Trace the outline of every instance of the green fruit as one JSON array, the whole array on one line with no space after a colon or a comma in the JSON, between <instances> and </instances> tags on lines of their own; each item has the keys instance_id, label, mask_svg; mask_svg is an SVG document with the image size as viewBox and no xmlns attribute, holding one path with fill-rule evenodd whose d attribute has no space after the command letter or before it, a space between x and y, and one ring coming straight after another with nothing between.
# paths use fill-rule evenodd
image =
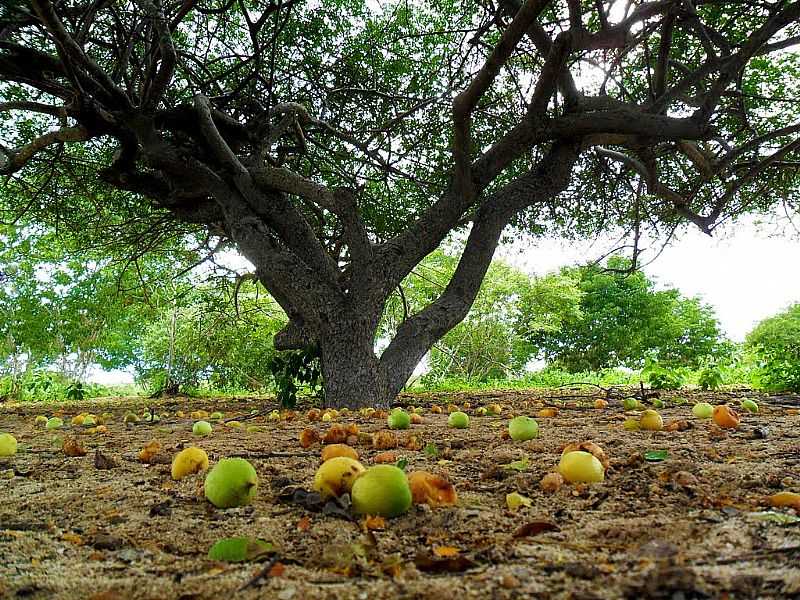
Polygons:
<instances>
[{"instance_id":1,"label":"green fruit","mask_svg":"<svg viewBox=\"0 0 800 600\"><path fill-rule=\"evenodd\" d=\"M218 508L229 508L247 505L255 498L258 482L258 478L255 470L249 462L240 458L221 459L206 476L204 487L205 497Z\"/></svg>"},{"instance_id":2,"label":"green fruit","mask_svg":"<svg viewBox=\"0 0 800 600\"><path fill-rule=\"evenodd\" d=\"M478 407L480 408L476 409L476 416L486 416L488 413L486 408L484 407Z\"/></svg>"},{"instance_id":3,"label":"green fruit","mask_svg":"<svg viewBox=\"0 0 800 600\"><path fill-rule=\"evenodd\" d=\"M88 416L84 419L83 424L83 426L88 427L92 427L96 426L96 422L94 418L92 416Z\"/></svg>"},{"instance_id":4,"label":"green fruit","mask_svg":"<svg viewBox=\"0 0 800 600\"><path fill-rule=\"evenodd\" d=\"M212 432L212 428L211 424L206 421L201 420L194 423L192 430L193 434L200 436L204 436L208 435Z\"/></svg>"},{"instance_id":5,"label":"green fruit","mask_svg":"<svg viewBox=\"0 0 800 600\"><path fill-rule=\"evenodd\" d=\"M139 421L139 417L135 414L131 412L130 412L125 415L123 419L124 423L128 424L129 423L138 423Z\"/></svg>"},{"instance_id":6,"label":"green fruit","mask_svg":"<svg viewBox=\"0 0 800 600\"><path fill-rule=\"evenodd\" d=\"M209 418L213 420L221 420L223 417L223 413L218 411L216 411L211 414Z\"/></svg>"},{"instance_id":7,"label":"green fruit","mask_svg":"<svg viewBox=\"0 0 800 600\"><path fill-rule=\"evenodd\" d=\"M387 421L389 429L407 429L410 424L410 415L401 409L395 409L387 416Z\"/></svg>"},{"instance_id":8,"label":"green fruit","mask_svg":"<svg viewBox=\"0 0 800 600\"><path fill-rule=\"evenodd\" d=\"M6 433L2 433L4 434L0 434L0 457L13 456L17 451L17 441L13 435Z\"/></svg>"},{"instance_id":9,"label":"green fruit","mask_svg":"<svg viewBox=\"0 0 800 600\"><path fill-rule=\"evenodd\" d=\"M412 506L412 496L406 475L401 469L392 465L377 465L370 468L356 480L352 487L352 506L355 513L388 517L394 517L407 511Z\"/></svg>"},{"instance_id":10,"label":"green fruit","mask_svg":"<svg viewBox=\"0 0 800 600\"><path fill-rule=\"evenodd\" d=\"M34 422L35 426L46 426L48 419L45 415L39 415L35 418Z\"/></svg>"},{"instance_id":11,"label":"green fruit","mask_svg":"<svg viewBox=\"0 0 800 600\"><path fill-rule=\"evenodd\" d=\"M636 398L626 398L623 402L623 408L628 411L637 409L638 403L638 402Z\"/></svg>"},{"instance_id":12,"label":"green fruit","mask_svg":"<svg viewBox=\"0 0 800 600\"><path fill-rule=\"evenodd\" d=\"M50 430L62 428L63 424L63 420L57 417L53 417L47 420L46 429Z\"/></svg>"},{"instance_id":13,"label":"green fruit","mask_svg":"<svg viewBox=\"0 0 800 600\"><path fill-rule=\"evenodd\" d=\"M623 424L623 429L630 431L635 431L640 429L640 424L638 420L632 419L627 419Z\"/></svg>"},{"instance_id":14,"label":"green fruit","mask_svg":"<svg viewBox=\"0 0 800 600\"><path fill-rule=\"evenodd\" d=\"M693 415L698 418L703 419L711 418L714 408L710 403L704 402L699 402L693 406L692 411Z\"/></svg>"},{"instance_id":15,"label":"green fruit","mask_svg":"<svg viewBox=\"0 0 800 600\"><path fill-rule=\"evenodd\" d=\"M448 418L448 425L453 428L465 429L469 427L469 418L467 414L463 412L459 411L451 412Z\"/></svg>"},{"instance_id":16,"label":"green fruit","mask_svg":"<svg viewBox=\"0 0 800 600\"><path fill-rule=\"evenodd\" d=\"M654 399L652 402L654 408L663 408L665 404L662 400L658 399Z\"/></svg>"},{"instance_id":17,"label":"green fruit","mask_svg":"<svg viewBox=\"0 0 800 600\"><path fill-rule=\"evenodd\" d=\"M741 403L741 407L745 410L752 413L758 413L759 409L758 405L753 399L745 398Z\"/></svg>"},{"instance_id":18,"label":"green fruit","mask_svg":"<svg viewBox=\"0 0 800 600\"><path fill-rule=\"evenodd\" d=\"M234 538L227 538L217 541L209 550L208 555L209 559L230 562L241 562L255 560L267 554L271 554L275 552L273 545L270 543L260 539L245 537L238 537Z\"/></svg>"},{"instance_id":19,"label":"green fruit","mask_svg":"<svg viewBox=\"0 0 800 600\"><path fill-rule=\"evenodd\" d=\"M600 482L604 480L604 469L602 464L595 456L588 452L580 451L573 451L562 454L558 469L560 473L566 481L573 482L583 482L587 483L596 482Z\"/></svg>"},{"instance_id":20,"label":"green fruit","mask_svg":"<svg viewBox=\"0 0 800 600\"><path fill-rule=\"evenodd\" d=\"M539 429L538 422L532 418L525 416L517 416L509 422L508 431L511 438L516 441L526 441L538 437L539 433Z\"/></svg>"}]
</instances>

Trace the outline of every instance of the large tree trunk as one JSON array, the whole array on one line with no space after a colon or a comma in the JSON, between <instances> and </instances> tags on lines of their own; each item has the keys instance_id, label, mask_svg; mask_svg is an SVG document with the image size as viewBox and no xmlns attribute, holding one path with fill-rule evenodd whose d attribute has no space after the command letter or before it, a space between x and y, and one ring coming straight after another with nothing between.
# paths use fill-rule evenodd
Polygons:
<instances>
[{"instance_id":1,"label":"large tree trunk","mask_svg":"<svg viewBox=\"0 0 800 600\"><path fill-rule=\"evenodd\" d=\"M374 351L375 329L369 322L375 319L341 317L319 337L318 342L320 346L326 405L338 408L346 407L357 408L368 406L387 408L397 392L388 390L381 372L379 361Z\"/></svg>"}]
</instances>

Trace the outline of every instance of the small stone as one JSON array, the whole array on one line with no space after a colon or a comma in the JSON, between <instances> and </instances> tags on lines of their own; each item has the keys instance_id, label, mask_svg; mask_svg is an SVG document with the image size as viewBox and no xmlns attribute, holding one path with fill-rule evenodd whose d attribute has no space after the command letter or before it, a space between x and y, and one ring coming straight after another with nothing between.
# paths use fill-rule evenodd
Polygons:
<instances>
[{"instance_id":1,"label":"small stone","mask_svg":"<svg viewBox=\"0 0 800 600\"><path fill-rule=\"evenodd\" d=\"M512 575L507 574L500 577L500 584L503 588L510 589L519 587L520 583L518 579Z\"/></svg>"},{"instance_id":2,"label":"small stone","mask_svg":"<svg viewBox=\"0 0 800 600\"><path fill-rule=\"evenodd\" d=\"M124 545L124 541L120 537L101 533L96 535L92 544L93 547L99 550L116 550L120 548Z\"/></svg>"}]
</instances>

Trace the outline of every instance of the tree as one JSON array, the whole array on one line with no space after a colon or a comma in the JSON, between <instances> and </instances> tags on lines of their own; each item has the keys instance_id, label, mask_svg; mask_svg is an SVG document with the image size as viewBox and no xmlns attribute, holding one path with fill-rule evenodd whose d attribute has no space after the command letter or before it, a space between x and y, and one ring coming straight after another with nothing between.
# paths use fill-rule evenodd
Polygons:
<instances>
[{"instance_id":1,"label":"tree","mask_svg":"<svg viewBox=\"0 0 800 600\"><path fill-rule=\"evenodd\" d=\"M511 223L529 229L586 233L620 226L631 233L636 258L642 230L649 225L672 232L686 219L709 233L719 223L743 212L767 209L797 190L795 104L784 102L797 88L797 56L779 52L797 43L800 3L656 0L622 6L567 0L435 1L421 5L393 2L375 11L364 0L327 0L320 5L291 0L263 5L241 0L129 0L121 2L23 0L5 4L0 23L0 71L4 141L0 171L9 176L3 200L11 218L23 211L40 220L62 220L84 228L96 220L113 224L134 247L146 247L176 224L232 241L255 266L257 276L288 315L288 324L275 338L276 349L320 346L327 399L333 405L389 402L433 343L463 319L477 294L503 230ZM385 303L403 279L455 229L470 226L466 245L451 281L433 302L407 319L379 358L373 346ZM782 109L768 110L776 98Z\"/></svg>"},{"instance_id":2,"label":"tree","mask_svg":"<svg viewBox=\"0 0 800 600\"><path fill-rule=\"evenodd\" d=\"M659 365L699 368L707 358L722 348L721 332L712 307L702 304L699 299L683 297L677 289L655 289L655 283L640 271L629 273L629 260L618 257L608 259L607 268L597 265L563 269L562 273L577 279L582 296L580 304L581 318L573 320L568 327L552 331L541 331L529 336L532 345L538 347L543 357L572 372L592 370L622 366L640 369L648 358L657 361Z\"/></svg>"},{"instance_id":3,"label":"tree","mask_svg":"<svg viewBox=\"0 0 800 600\"><path fill-rule=\"evenodd\" d=\"M434 344L429 354L430 378L437 379L452 377L471 379L504 378L521 374L536 350L528 341L527 336L543 331L554 332L580 316L580 294L576 281L558 274L533 278L500 260L493 260L487 271L479 292L466 318ZM424 259L400 285L397 293L389 299L380 332L383 337L392 338L408 315L418 312L437 298L446 287L458 265L458 256L437 251Z\"/></svg>"},{"instance_id":4,"label":"tree","mask_svg":"<svg viewBox=\"0 0 800 600\"><path fill-rule=\"evenodd\" d=\"M779 314L761 321L746 337L745 348L755 359L759 382L767 389L782 391L787 390L800 392L800 304L795 304Z\"/></svg>"}]
</instances>

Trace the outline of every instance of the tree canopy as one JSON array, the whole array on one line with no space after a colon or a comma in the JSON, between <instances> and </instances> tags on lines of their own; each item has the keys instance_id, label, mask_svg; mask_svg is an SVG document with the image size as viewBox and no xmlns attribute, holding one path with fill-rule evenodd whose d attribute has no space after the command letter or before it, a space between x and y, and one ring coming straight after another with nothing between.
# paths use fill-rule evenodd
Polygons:
<instances>
[{"instance_id":1,"label":"tree canopy","mask_svg":"<svg viewBox=\"0 0 800 600\"><path fill-rule=\"evenodd\" d=\"M769 211L782 201L790 213L797 209L797 88L800 3L728 0L613 2L519 0L374 4L362 0L285 1L266 4L244 0L129 0L124 2L23 0L4 4L0 17L1 173L7 176L2 193L2 220L52 223L141 252L182 236L206 238L213 247L231 242L256 266L256 275L288 315L288 324L275 338L276 349L320 346L327 397L333 404L384 403L394 396L430 346L465 318L507 225L571 235L621 228L636 264L646 236L668 236L687 221L707 232L743 212ZM470 227L467 242L452 279L436 298L404 321L380 357L373 344L387 299L416 266L455 229Z\"/></svg>"}]
</instances>

